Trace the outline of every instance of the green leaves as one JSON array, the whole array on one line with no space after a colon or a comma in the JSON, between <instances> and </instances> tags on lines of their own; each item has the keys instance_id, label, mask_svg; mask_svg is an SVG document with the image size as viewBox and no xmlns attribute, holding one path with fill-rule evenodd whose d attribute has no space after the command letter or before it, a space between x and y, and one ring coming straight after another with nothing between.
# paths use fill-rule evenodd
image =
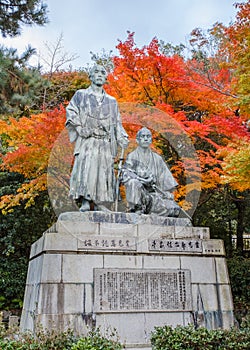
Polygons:
<instances>
[{"instance_id":1,"label":"green leaves","mask_svg":"<svg viewBox=\"0 0 250 350\"><path fill-rule=\"evenodd\" d=\"M27 1L19 0L14 1L1 1L0 14L0 30L4 38L8 36L12 37L20 35L21 29L21 25L25 24L28 25L36 24L39 25L43 25L48 22L46 15L47 9L47 5L41 0L25 0Z\"/></svg>"},{"instance_id":2,"label":"green leaves","mask_svg":"<svg viewBox=\"0 0 250 350\"><path fill-rule=\"evenodd\" d=\"M7 49L0 45L0 88L1 92L0 97L0 114L11 114L9 113L18 114L29 115L31 109L32 110L41 108L43 92L48 83L41 75L38 69L32 68L29 65L28 60L36 51L29 46L24 53L19 57L16 49Z\"/></svg>"},{"instance_id":3,"label":"green leaves","mask_svg":"<svg viewBox=\"0 0 250 350\"><path fill-rule=\"evenodd\" d=\"M186 326L188 327L178 326L175 328L168 326L160 327L156 327L151 337L152 347L153 350L178 350L176 349L185 350L234 350L247 350L250 346L250 335L249 328L245 328L240 330L236 329L224 330L219 329L217 330L210 330L203 328L194 329L192 325Z\"/></svg>"},{"instance_id":4,"label":"green leaves","mask_svg":"<svg viewBox=\"0 0 250 350\"><path fill-rule=\"evenodd\" d=\"M118 341L119 340L115 337L116 335L115 331L110 333L111 334L102 335L99 329L94 330L90 331L88 335L85 337L80 339L77 343L72 346L71 350L120 350L124 348Z\"/></svg>"},{"instance_id":5,"label":"green leaves","mask_svg":"<svg viewBox=\"0 0 250 350\"><path fill-rule=\"evenodd\" d=\"M36 337L29 333L19 334L16 329L13 333L9 332L1 332L0 328L0 349L3 350L74 350L120 350L124 348L118 341L115 337L115 332L111 331L109 336L105 337L100 333L99 329L90 331L86 336L79 339L74 336L72 331L69 330L60 334L56 331L42 331L37 330Z\"/></svg>"}]
</instances>

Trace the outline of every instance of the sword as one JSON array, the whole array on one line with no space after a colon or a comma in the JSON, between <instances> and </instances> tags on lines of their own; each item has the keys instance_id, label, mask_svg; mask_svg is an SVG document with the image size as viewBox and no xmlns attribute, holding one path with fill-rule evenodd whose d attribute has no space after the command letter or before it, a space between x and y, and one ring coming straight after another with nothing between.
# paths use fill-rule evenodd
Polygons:
<instances>
[{"instance_id":1,"label":"sword","mask_svg":"<svg viewBox=\"0 0 250 350\"><path fill-rule=\"evenodd\" d=\"M122 169L122 165L124 158L124 150L125 150L122 146L120 158L119 159L118 170L116 182L116 195L115 208L115 212L117 212L118 208L119 192L120 181L120 177Z\"/></svg>"}]
</instances>

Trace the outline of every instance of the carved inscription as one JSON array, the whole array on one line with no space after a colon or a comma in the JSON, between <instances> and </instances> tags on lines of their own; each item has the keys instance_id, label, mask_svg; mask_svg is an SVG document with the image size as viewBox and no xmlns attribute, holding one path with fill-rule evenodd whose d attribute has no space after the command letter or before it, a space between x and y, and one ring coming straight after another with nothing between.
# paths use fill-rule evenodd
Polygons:
<instances>
[{"instance_id":1,"label":"carved inscription","mask_svg":"<svg viewBox=\"0 0 250 350\"><path fill-rule=\"evenodd\" d=\"M95 269L94 274L94 281L95 303L96 312L126 312L137 311L150 312L157 311L192 310L191 299L191 291L190 270L176 270L172 269L164 270L156 270L150 269L146 270L132 269Z\"/></svg>"},{"instance_id":2,"label":"carved inscription","mask_svg":"<svg viewBox=\"0 0 250 350\"><path fill-rule=\"evenodd\" d=\"M150 251L177 252L202 252L202 242L199 240L185 240L181 239L181 240L163 238L161 239L152 239L148 240L149 249Z\"/></svg>"},{"instance_id":3,"label":"carved inscription","mask_svg":"<svg viewBox=\"0 0 250 350\"><path fill-rule=\"evenodd\" d=\"M90 235L92 236L84 236L84 239L79 240L78 243L78 249L81 250L113 250L117 251L122 250L126 250L135 251L136 249L136 245L135 238L130 238L102 236L96 236Z\"/></svg>"}]
</instances>

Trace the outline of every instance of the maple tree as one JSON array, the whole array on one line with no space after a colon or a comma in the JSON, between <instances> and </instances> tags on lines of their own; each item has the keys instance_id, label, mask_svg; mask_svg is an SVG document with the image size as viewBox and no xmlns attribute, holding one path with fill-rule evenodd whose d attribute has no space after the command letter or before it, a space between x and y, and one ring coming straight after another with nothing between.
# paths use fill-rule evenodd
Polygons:
<instances>
[{"instance_id":1,"label":"maple tree","mask_svg":"<svg viewBox=\"0 0 250 350\"><path fill-rule=\"evenodd\" d=\"M187 61L187 69L191 80L202 87L207 88L212 92L218 92L221 99L222 99L218 106L224 106L226 102L228 108L229 106L228 101L230 101L229 96L232 100L237 98L232 86L233 75L228 65L230 57L227 47L228 39L225 35L226 27L220 23L215 23L211 29L205 30L200 28L196 28L191 32L189 42L189 57Z\"/></svg>"},{"instance_id":2,"label":"maple tree","mask_svg":"<svg viewBox=\"0 0 250 350\"><path fill-rule=\"evenodd\" d=\"M152 105L164 111L169 115L179 122L192 139L198 149L198 144L205 141L214 152L214 157L216 157L215 152L220 146L224 146L227 142L233 138L248 136L247 130L243 124L243 119L236 117L230 108L227 108L226 101L221 97L221 93L208 86L197 84L190 77L189 66L190 62L185 63L181 56L166 57L159 50L157 39L153 39L149 45L139 49L135 46L134 37L134 33L129 33L128 38L124 43L120 42L117 47L120 51L120 55L114 58L115 69L109 77L108 91L121 102L125 101L146 103L148 105ZM154 118L155 125L160 121ZM200 118L196 119L198 113ZM230 103L229 97L227 102Z\"/></svg>"},{"instance_id":3,"label":"maple tree","mask_svg":"<svg viewBox=\"0 0 250 350\"><path fill-rule=\"evenodd\" d=\"M1 197L1 207L4 213L11 208L20 204L21 201L26 201L26 208L34 203L34 199L43 191L47 190L47 167L50 154L54 142L64 127L65 119L65 109L61 107L50 112L33 115L29 118L23 117L18 120L11 118L7 121L0 121L0 125L3 135L3 143L7 153L2 156L2 160L1 169L5 171L15 172L24 175L25 181L18 190L16 194L5 195Z\"/></svg>"},{"instance_id":4,"label":"maple tree","mask_svg":"<svg viewBox=\"0 0 250 350\"><path fill-rule=\"evenodd\" d=\"M128 32L128 38L123 42L119 42L117 47L120 54L113 59L115 68L109 78L109 84L107 88L109 92L122 102L140 102L155 105L162 103L170 105L176 111L183 110L188 115L192 116L196 110L199 113L206 113L207 111L216 113L220 110L222 105L221 96L216 90L212 90L209 86L200 82L196 76L190 76L190 62L186 63L182 57L178 55L168 56L161 52L159 42L155 37L149 45L141 48L136 47L134 39L134 33Z\"/></svg>"},{"instance_id":5,"label":"maple tree","mask_svg":"<svg viewBox=\"0 0 250 350\"><path fill-rule=\"evenodd\" d=\"M241 192L245 191L250 190L250 184L249 180L250 172L250 143L248 138L236 139L234 143L230 143L226 148L220 150L220 155L223 155L223 159L222 166L224 170L222 181L226 184L229 184L231 188Z\"/></svg>"},{"instance_id":6,"label":"maple tree","mask_svg":"<svg viewBox=\"0 0 250 350\"><path fill-rule=\"evenodd\" d=\"M235 20L227 27L220 23L216 23L209 32L208 37L199 31L195 33L194 42L200 45L194 52L200 54L205 69L199 71L200 75L207 78L207 85L213 88L217 88L221 95L228 96L224 101L224 106L229 110L234 111L236 118L224 118L216 119L216 123L222 130L227 129L227 133L226 138L218 129L217 138L221 136L224 145L219 148L216 154L222 161L221 165L223 170L220 178L222 186L219 191L224 191L224 196L228 197L231 202L237 210L236 218L237 224L237 247L242 253L243 245L243 236L244 230L249 230L247 219L247 208L249 204L249 150L248 146L249 142L249 103L250 99L249 78L249 68L250 24L250 0L240 3L236 3L235 6L238 10ZM227 74L227 78L222 81L217 81L209 68L214 68L217 75L223 70ZM214 45L215 41L216 38L216 50L214 54L207 56L207 51L209 44ZM238 126L245 129L243 133L238 134ZM240 124L236 121L240 117Z\"/></svg>"},{"instance_id":7,"label":"maple tree","mask_svg":"<svg viewBox=\"0 0 250 350\"><path fill-rule=\"evenodd\" d=\"M228 27L220 23L215 23L212 28L206 31L198 28L192 31L190 41L192 55L195 60L190 60L190 70L197 73L195 78L200 84L204 84L226 96L231 97L230 106L243 116L245 113L245 118L249 120L249 104L250 100L249 77L249 69L250 23L250 1L234 4L238 11L235 19Z\"/></svg>"},{"instance_id":8,"label":"maple tree","mask_svg":"<svg viewBox=\"0 0 250 350\"><path fill-rule=\"evenodd\" d=\"M227 28L225 30L225 34L228 39L226 48L230 55L229 67L232 69L235 77L235 80L233 86L235 90L239 97L238 107L239 107L242 113L248 113L248 120L250 109L249 107L250 103L250 88L249 81L250 59L249 49L250 45L250 0L240 3L236 3L235 5L238 10L235 21Z\"/></svg>"}]
</instances>

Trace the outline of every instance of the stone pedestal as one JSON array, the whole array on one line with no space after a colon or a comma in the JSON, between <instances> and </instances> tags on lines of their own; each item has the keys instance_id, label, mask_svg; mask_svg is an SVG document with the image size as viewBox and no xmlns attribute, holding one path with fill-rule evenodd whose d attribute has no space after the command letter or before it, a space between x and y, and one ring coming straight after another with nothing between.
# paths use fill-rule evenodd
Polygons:
<instances>
[{"instance_id":1,"label":"stone pedestal","mask_svg":"<svg viewBox=\"0 0 250 350\"><path fill-rule=\"evenodd\" d=\"M42 237L32 245L27 280L21 324L21 329L35 331L38 324L48 329L54 328L62 331L70 327L78 334L85 334L92 325L104 330L111 327L116 329L121 341L126 343L127 348L149 346L151 333L155 326L170 325L174 326L193 324L211 329L220 328L230 328L234 323L232 298L225 258L224 246L222 240L210 240L208 228L192 227L188 219L180 218L162 218L153 216L119 213L87 212L88 213L72 212L61 214L56 224L46 231Z\"/></svg>"}]
</instances>

